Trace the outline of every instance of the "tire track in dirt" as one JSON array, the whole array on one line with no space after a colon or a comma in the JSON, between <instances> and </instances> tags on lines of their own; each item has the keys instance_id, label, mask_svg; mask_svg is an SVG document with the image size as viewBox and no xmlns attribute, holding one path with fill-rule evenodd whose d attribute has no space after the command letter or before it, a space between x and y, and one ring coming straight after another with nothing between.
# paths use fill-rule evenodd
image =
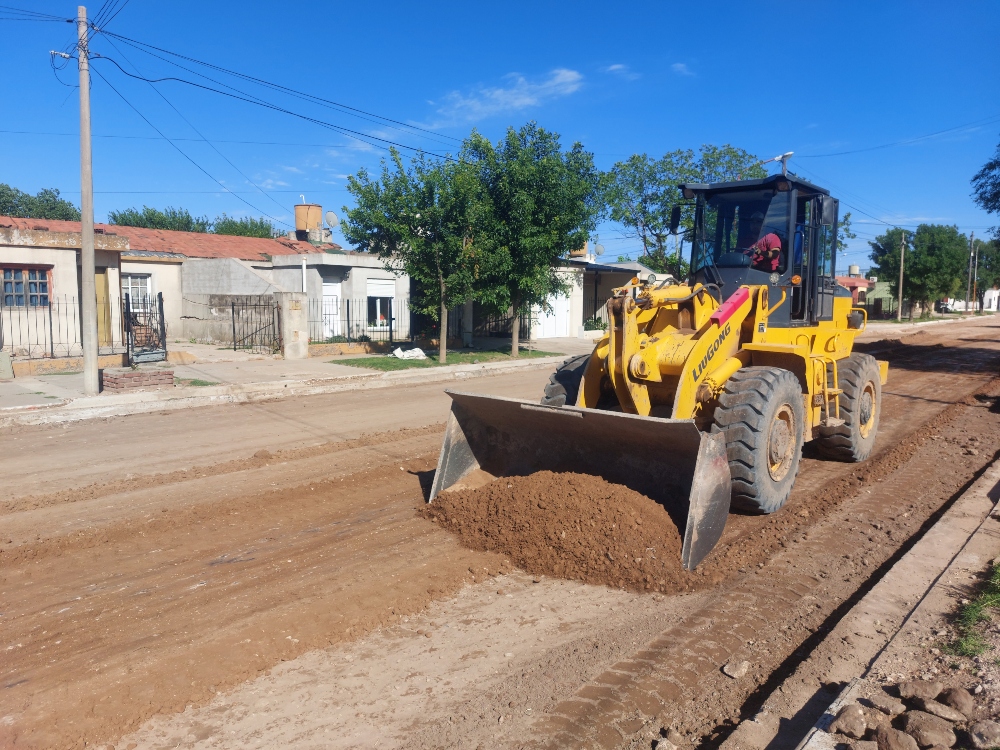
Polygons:
<instances>
[{"instance_id":1,"label":"tire track in dirt","mask_svg":"<svg viewBox=\"0 0 1000 750\"><path fill-rule=\"evenodd\" d=\"M205 502L151 519L132 519L129 532L107 528L107 540L94 532L82 547L59 554L57 548L10 564L0 556L0 593L3 602L0 683L0 716L13 716L13 723L0 725L0 743L28 747L72 747L81 742L111 741L155 713L174 713L307 650L350 639L449 595L474 578L507 569L502 560L461 549L450 536L414 516L437 452L394 466L377 466L328 482ZM897 407L897 426L886 431L895 441L914 429L906 415L940 412L945 401L985 380L982 354L959 358L962 369L923 375L917 370L931 360L921 353L911 355L917 405ZM802 545L794 539L815 533L818 541L837 531L821 526L853 501L798 517L794 503L785 513L763 520L734 516L724 542L734 548L751 546L755 533L768 538L777 558ZM817 613L791 611L812 579L797 568L783 565L775 579L780 583L802 575L786 596L793 628L760 652L760 678L774 661L800 644ZM690 733L708 732L706 696L731 712L739 710L738 694L712 669L692 688L685 679L676 708L690 705ZM729 636L701 616L738 619L738 612L691 609L669 597L664 606L684 616L683 632L698 627L715 642L715 651L697 652L694 642L683 663L672 657L667 667L688 662L691 680L727 645ZM637 737L624 731L640 718L637 702L619 701L632 712L605 711L589 699L581 699L602 723L575 722L589 736L610 727L620 745ZM855 591L872 566L833 560L825 580L839 575ZM730 558L720 581L770 575L778 563L752 574L754 558ZM854 467L828 465L821 483L843 479L845 491L870 487L874 476L850 479ZM972 467L950 455L939 487L933 475L924 483L936 492ZM914 529L897 518L883 546L895 550ZM462 741L479 736L492 746L497 724L463 727ZM435 747L454 734L427 731L414 736L414 747ZM613 680L648 681L655 674L640 663L639 672L611 669ZM501 707L508 703L487 684L476 700ZM172 484L180 494L197 490L197 483L180 479ZM523 745L524 733L507 739L509 745ZM802 497L814 494L816 487L806 482ZM861 541L840 533L845 540L866 549ZM771 588L749 591L760 599ZM817 559L833 553L821 546ZM879 546L869 541L873 561ZM917 491L905 484L904 498ZM605 664L591 660L599 673Z\"/></svg>"}]
</instances>

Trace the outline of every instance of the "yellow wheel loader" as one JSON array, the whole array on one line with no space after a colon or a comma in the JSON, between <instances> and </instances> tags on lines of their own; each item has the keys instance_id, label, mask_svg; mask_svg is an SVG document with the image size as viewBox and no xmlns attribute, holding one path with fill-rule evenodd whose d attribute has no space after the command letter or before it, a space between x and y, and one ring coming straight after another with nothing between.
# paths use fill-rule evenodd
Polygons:
<instances>
[{"instance_id":1,"label":"yellow wheel loader","mask_svg":"<svg viewBox=\"0 0 1000 750\"><path fill-rule=\"evenodd\" d=\"M803 441L814 440L821 455L842 461L864 461L874 448L888 364L852 351L855 337L868 323L865 309L853 307L851 293L834 280L838 202L825 190L789 173L758 180L680 186L685 198L696 202L688 284L648 277L615 289L607 305L608 329L591 354L569 359L553 374L540 403L456 392L429 501L477 469L493 476L526 475L543 469L594 474L635 489L662 503L683 534L682 565L693 570L721 537L731 506L749 513L774 513L786 503L798 471ZM679 205L672 212L672 230L676 232L680 216Z\"/></svg>"}]
</instances>

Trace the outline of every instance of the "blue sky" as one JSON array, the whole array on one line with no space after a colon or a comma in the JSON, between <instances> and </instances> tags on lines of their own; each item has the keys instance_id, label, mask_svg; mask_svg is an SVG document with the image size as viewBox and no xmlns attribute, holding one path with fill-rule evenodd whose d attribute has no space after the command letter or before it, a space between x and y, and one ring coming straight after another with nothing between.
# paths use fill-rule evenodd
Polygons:
<instances>
[{"instance_id":1,"label":"blue sky","mask_svg":"<svg viewBox=\"0 0 1000 750\"><path fill-rule=\"evenodd\" d=\"M530 119L586 146L604 169L636 152L655 155L704 143L738 145L763 158L794 150L791 169L831 189L853 215L858 237L841 260L867 266L868 241L890 224L948 223L981 236L1000 221L977 209L970 198L970 179L1000 143L1000 58L993 51L1000 20L1000 3L974 0L950 5L916 2L548 3L544 2L335 4L310 0L260 1L130 0L107 27L107 31L431 131L397 129L192 66L199 71L296 113L366 134L432 150L450 150L474 127L494 139ZM344 177L362 167L377 168L381 149L303 119L172 82L152 85L128 78L109 61L96 61L92 95L94 135L94 149L95 203L99 222L115 207L181 205L196 214L267 215L288 223L300 194L338 212L349 200ZM69 200L79 203L78 141L79 128L75 64L53 73L48 50L67 48L75 30L70 24L0 21L4 105L0 110L0 180L30 192L57 186ZM98 35L91 48L148 77L174 75L216 86L114 39ZM598 229L608 257L639 254L640 245L611 223ZM76 5L52 0L10 0L16 6L69 18ZM135 110L171 139L191 160L162 138ZM215 179L239 195L226 194Z\"/></svg>"}]
</instances>

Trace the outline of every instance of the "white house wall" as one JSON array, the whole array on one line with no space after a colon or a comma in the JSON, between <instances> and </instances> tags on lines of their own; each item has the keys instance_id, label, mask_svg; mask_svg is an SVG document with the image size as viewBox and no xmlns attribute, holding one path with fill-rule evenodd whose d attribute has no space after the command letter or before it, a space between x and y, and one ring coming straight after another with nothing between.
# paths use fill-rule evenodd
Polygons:
<instances>
[{"instance_id":1,"label":"white house wall","mask_svg":"<svg viewBox=\"0 0 1000 750\"><path fill-rule=\"evenodd\" d=\"M182 266L180 262L167 262L151 259L133 258L121 260L121 274L149 275L150 279L150 290L152 295L162 294L163 299L165 324L168 338L182 336L181 318L182 310Z\"/></svg>"}]
</instances>

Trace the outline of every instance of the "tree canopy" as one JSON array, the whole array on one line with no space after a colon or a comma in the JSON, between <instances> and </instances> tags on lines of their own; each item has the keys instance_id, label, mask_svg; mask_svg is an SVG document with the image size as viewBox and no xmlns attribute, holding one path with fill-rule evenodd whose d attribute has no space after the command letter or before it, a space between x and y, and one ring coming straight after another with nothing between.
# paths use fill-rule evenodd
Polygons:
<instances>
[{"instance_id":1,"label":"tree canopy","mask_svg":"<svg viewBox=\"0 0 1000 750\"><path fill-rule=\"evenodd\" d=\"M193 217L187 209L168 207L162 211L158 209L143 205L143 209L129 208L118 211L114 210L108 211L109 223L117 225L153 229L190 232L210 232L211 224L207 216Z\"/></svg>"},{"instance_id":2,"label":"tree canopy","mask_svg":"<svg viewBox=\"0 0 1000 750\"><path fill-rule=\"evenodd\" d=\"M272 238L278 233L271 221L265 218L241 217L231 217L224 213L212 220L205 216L193 216L187 209L170 207L161 210L143 205L142 209L132 208L108 211L109 223L117 225L153 229L264 238Z\"/></svg>"},{"instance_id":3,"label":"tree canopy","mask_svg":"<svg viewBox=\"0 0 1000 750\"><path fill-rule=\"evenodd\" d=\"M70 202L60 198L60 191L56 189L43 189L33 196L25 192L6 184L0 183L0 215L21 218L29 218L59 220L79 221L81 217L80 211Z\"/></svg>"},{"instance_id":4,"label":"tree canopy","mask_svg":"<svg viewBox=\"0 0 1000 750\"><path fill-rule=\"evenodd\" d=\"M1000 239L995 238L989 241L974 239L974 247L977 253L978 263L975 276L976 282L976 298L981 311L983 307L985 291L1000 285Z\"/></svg>"},{"instance_id":5,"label":"tree canopy","mask_svg":"<svg viewBox=\"0 0 1000 750\"><path fill-rule=\"evenodd\" d=\"M566 284L556 272L556 265L574 249L583 247L602 210L599 187L599 174L594 165L593 156L579 143L564 151L558 135L530 122L518 130L511 128L495 145L474 130L463 146L462 159L473 169L480 193L475 225L475 243L480 253L477 266L476 293L481 302L498 311L510 310L512 318L512 357L518 356L519 314L535 305L546 307L550 296L567 293Z\"/></svg>"},{"instance_id":6,"label":"tree canopy","mask_svg":"<svg viewBox=\"0 0 1000 750\"><path fill-rule=\"evenodd\" d=\"M965 280L968 264L968 239L954 226L921 224L914 233L894 227L868 244L873 248L870 257L874 264L873 272L889 280L893 295L898 297L900 252L901 243L905 237L906 246L904 268L903 297L920 304L925 312L932 301L955 294ZM914 307L911 303L910 316L912 320Z\"/></svg>"},{"instance_id":7,"label":"tree canopy","mask_svg":"<svg viewBox=\"0 0 1000 750\"><path fill-rule=\"evenodd\" d=\"M976 203L987 212L994 214L1000 213L1000 146L999 144L993 157L980 170L972 179L973 197ZM994 227L994 235L1000 234Z\"/></svg>"},{"instance_id":8,"label":"tree canopy","mask_svg":"<svg viewBox=\"0 0 1000 750\"><path fill-rule=\"evenodd\" d=\"M656 160L646 154L638 154L616 164L602 177L602 195L608 206L610 218L624 226L626 235L640 239L643 244L643 263L658 272L670 272L683 279L686 268L682 255L683 232L678 239L675 258L669 257L667 246L671 210L674 205L682 205L681 226L688 232L693 226L693 206L684 202L677 185L684 182L721 182L765 177L767 173L755 156L740 148L727 144L720 146L706 144L700 147L697 157L692 150L675 150Z\"/></svg>"},{"instance_id":9,"label":"tree canopy","mask_svg":"<svg viewBox=\"0 0 1000 750\"><path fill-rule=\"evenodd\" d=\"M474 268L473 225L477 212L477 187L469 165L417 156L406 168L398 151L392 149L390 162L382 161L380 177L372 179L364 169L348 178L348 189L358 204L352 209L345 207L344 237L352 243L378 255L392 273L405 272L415 282L410 307L439 321L439 362L446 362L448 309L466 300L473 292Z\"/></svg>"},{"instance_id":10,"label":"tree canopy","mask_svg":"<svg viewBox=\"0 0 1000 750\"><path fill-rule=\"evenodd\" d=\"M210 230L216 234L263 238L271 238L276 236L277 232L271 221L265 218L241 217L243 218L230 217L224 213L212 222Z\"/></svg>"}]
</instances>

